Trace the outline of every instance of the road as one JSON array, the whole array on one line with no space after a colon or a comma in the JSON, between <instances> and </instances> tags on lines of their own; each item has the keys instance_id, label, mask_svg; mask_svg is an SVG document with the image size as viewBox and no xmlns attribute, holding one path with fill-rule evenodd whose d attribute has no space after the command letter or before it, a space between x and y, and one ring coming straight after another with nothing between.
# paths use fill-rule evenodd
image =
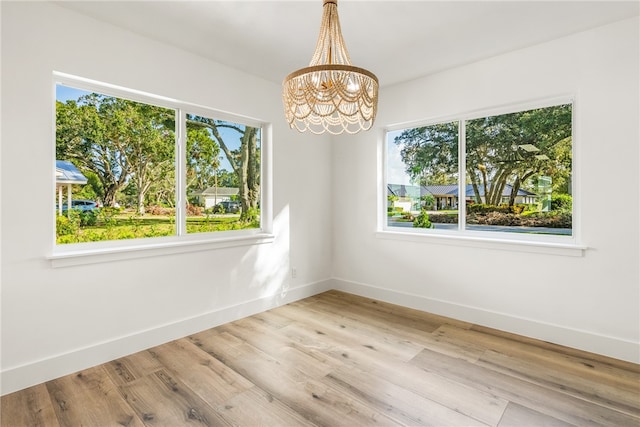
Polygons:
<instances>
[{"instance_id":1,"label":"road","mask_svg":"<svg viewBox=\"0 0 640 427\"><path fill-rule=\"evenodd\" d=\"M572 229L564 228L536 227L506 226L478 225L472 225L470 224L466 226L466 230L476 231L509 232L531 234L543 234L566 235L570 236L572 233ZM390 220L387 225L391 227L413 228L413 222L399 222ZM435 229L452 230L457 229L458 225L456 224L433 224Z\"/></svg>"}]
</instances>

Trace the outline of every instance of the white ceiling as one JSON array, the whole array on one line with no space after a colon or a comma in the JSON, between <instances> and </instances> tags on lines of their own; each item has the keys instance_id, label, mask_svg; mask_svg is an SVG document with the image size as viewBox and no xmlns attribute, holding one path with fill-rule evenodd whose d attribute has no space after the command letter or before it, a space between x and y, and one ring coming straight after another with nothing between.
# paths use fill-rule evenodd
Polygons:
<instances>
[{"instance_id":1,"label":"white ceiling","mask_svg":"<svg viewBox=\"0 0 640 427\"><path fill-rule=\"evenodd\" d=\"M395 0L377 1L339 0L338 8L343 34L354 65L368 69L377 75L382 86L404 81L619 20L638 15L640 2L636 1L402 1ZM64 7L166 43L278 83L289 73L308 64L314 49L322 13L322 0L274 1L61 1L56 3Z\"/></svg>"}]
</instances>

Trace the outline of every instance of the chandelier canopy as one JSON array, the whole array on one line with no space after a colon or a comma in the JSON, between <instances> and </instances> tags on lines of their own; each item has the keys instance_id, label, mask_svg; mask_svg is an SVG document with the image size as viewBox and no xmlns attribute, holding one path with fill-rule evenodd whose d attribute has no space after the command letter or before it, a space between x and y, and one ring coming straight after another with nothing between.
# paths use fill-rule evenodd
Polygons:
<instances>
[{"instance_id":1,"label":"chandelier canopy","mask_svg":"<svg viewBox=\"0 0 640 427\"><path fill-rule=\"evenodd\" d=\"M352 65L341 31L337 9L337 0L323 0L323 13L320 32L313 56L308 67L292 72L283 81L283 99L285 116L291 128L295 127L300 133L308 130L316 135L326 132L333 134L349 133L354 134L361 130L369 130L372 126L377 112L378 90L378 79L374 74L367 70Z\"/></svg>"}]
</instances>

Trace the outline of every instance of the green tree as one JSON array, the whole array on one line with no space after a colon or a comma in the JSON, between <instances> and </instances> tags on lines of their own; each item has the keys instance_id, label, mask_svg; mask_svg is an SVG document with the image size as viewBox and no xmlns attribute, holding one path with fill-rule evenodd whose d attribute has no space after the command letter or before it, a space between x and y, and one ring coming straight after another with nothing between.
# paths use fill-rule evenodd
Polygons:
<instances>
[{"instance_id":1,"label":"green tree","mask_svg":"<svg viewBox=\"0 0 640 427\"><path fill-rule=\"evenodd\" d=\"M79 187L77 191L74 190L74 198L84 199L99 200L103 200L103 193L102 186L97 176L94 172L85 170L83 174L84 174L87 179L87 185L77 186Z\"/></svg>"},{"instance_id":2,"label":"green tree","mask_svg":"<svg viewBox=\"0 0 640 427\"><path fill-rule=\"evenodd\" d=\"M217 176L218 186L221 187L239 188L238 177L236 173L232 171L228 171L224 169L217 170Z\"/></svg>"},{"instance_id":3,"label":"green tree","mask_svg":"<svg viewBox=\"0 0 640 427\"><path fill-rule=\"evenodd\" d=\"M474 190L476 202L481 203L480 185L485 196L485 203L492 205L499 205L507 184L511 186L508 205L513 206L519 189L526 183L540 175L551 175L554 181L567 182L570 176L571 162L571 105L562 105L482 118L466 121L466 140L467 154L466 158L467 176ZM530 188L535 190L535 185L531 183Z\"/></svg>"},{"instance_id":4,"label":"green tree","mask_svg":"<svg viewBox=\"0 0 640 427\"><path fill-rule=\"evenodd\" d=\"M499 205L506 185L512 185L508 204L513 205L518 192L524 185L535 190L535 178L541 175L552 176L555 190L568 192L571 174L571 105L555 106L465 121L466 137L466 162L467 180L472 186L477 203L483 203ZM446 123L406 130L395 139L395 143L402 147L401 154L407 173L422 185L457 184L458 132L457 123Z\"/></svg>"},{"instance_id":5,"label":"green tree","mask_svg":"<svg viewBox=\"0 0 640 427\"><path fill-rule=\"evenodd\" d=\"M420 197L422 203L422 207L426 209L433 209L435 205L435 198L432 193L428 193Z\"/></svg>"},{"instance_id":6,"label":"green tree","mask_svg":"<svg viewBox=\"0 0 640 427\"><path fill-rule=\"evenodd\" d=\"M216 141L212 138L208 129L200 127L188 127L187 132L187 194L191 193L197 190L202 190L215 185L221 186L218 178L220 165L220 149Z\"/></svg>"},{"instance_id":7,"label":"green tree","mask_svg":"<svg viewBox=\"0 0 640 427\"><path fill-rule=\"evenodd\" d=\"M239 200L241 204L241 221L252 221L258 207L260 187L260 129L225 121L190 115L187 119L188 126L207 128L224 153L236 176L239 190ZM222 129L229 129L238 135L240 144L238 150L232 150L220 131Z\"/></svg>"},{"instance_id":8,"label":"green tree","mask_svg":"<svg viewBox=\"0 0 640 427\"><path fill-rule=\"evenodd\" d=\"M129 166L130 179L135 187L138 214L144 214L147 193L153 184L159 182L174 169L175 137L173 130L165 128L163 124L167 115L172 115L173 111L149 105L124 100L116 99L113 124L111 139Z\"/></svg>"},{"instance_id":9,"label":"green tree","mask_svg":"<svg viewBox=\"0 0 640 427\"><path fill-rule=\"evenodd\" d=\"M413 181L423 185L444 185L457 183L458 161L458 126L457 121L409 129L403 132L394 140L401 148L401 156L406 167L406 171Z\"/></svg>"},{"instance_id":10,"label":"green tree","mask_svg":"<svg viewBox=\"0 0 640 427\"><path fill-rule=\"evenodd\" d=\"M76 101L56 102L56 158L72 160L82 171L91 171L100 183L104 206L115 206L116 194L129 183L135 186L138 210L143 214L145 196L151 185L173 169L175 140L173 128L165 127L169 117L175 113L171 110L99 94L91 93L80 98Z\"/></svg>"},{"instance_id":11,"label":"green tree","mask_svg":"<svg viewBox=\"0 0 640 427\"><path fill-rule=\"evenodd\" d=\"M65 103L56 101L56 158L70 160L83 171L92 171L98 179L102 188L103 204L114 205L116 192L122 188L126 183L129 167L118 151L111 142L107 134L108 122L100 116L99 109L101 95L95 94L90 94L76 101L70 100Z\"/></svg>"}]
</instances>

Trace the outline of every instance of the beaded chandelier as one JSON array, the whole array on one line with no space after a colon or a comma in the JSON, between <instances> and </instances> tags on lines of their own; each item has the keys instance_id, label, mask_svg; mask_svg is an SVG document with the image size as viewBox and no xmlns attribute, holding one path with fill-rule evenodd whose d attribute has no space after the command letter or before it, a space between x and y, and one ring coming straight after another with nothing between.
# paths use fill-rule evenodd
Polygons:
<instances>
[{"instance_id":1,"label":"beaded chandelier","mask_svg":"<svg viewBox=\"0 0 640 427\"><path fill-rule=\"evenodd\" d=\"M376 76L369 71L352 65L341 31L337 9L337 0L323 0L323 14L320 31L314 54L308 67L292 72L283 81L283 99L285 116L291 128L295 128L301 132L308 130L316 135L326 132L336 135L345 132L352 134L371 128L376 116L378 96L378 81Z\"/></svg>"}]
</instances>

